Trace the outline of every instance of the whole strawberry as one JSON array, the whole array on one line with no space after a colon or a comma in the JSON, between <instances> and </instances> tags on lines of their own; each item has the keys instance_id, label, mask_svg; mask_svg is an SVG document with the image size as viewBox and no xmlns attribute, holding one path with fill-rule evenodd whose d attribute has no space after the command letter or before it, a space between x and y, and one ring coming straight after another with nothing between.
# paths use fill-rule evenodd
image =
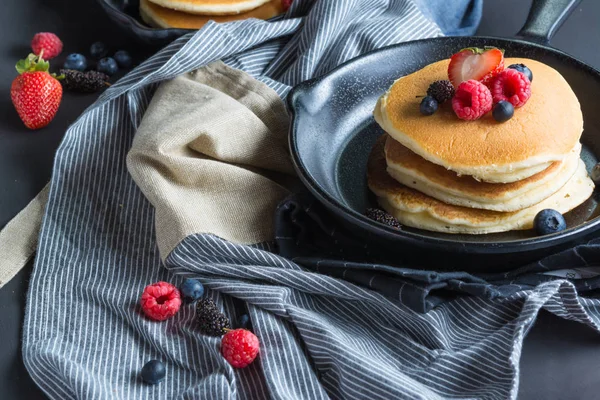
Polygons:
<instances>
[{"instance_id":1,"label":"whole strawberry","mask_svg":"<svg viewBox=\"0 0 600 400\"><path fill-rule=\"evenodd\" d=\"M244 368L253 362L259 352L259 339L251 332L244 329L235 329L227 332L223 337L221 343L221 353L228 362L235 368Z\"/></svg>"},{"instance_id":2,"label":"whole strawberry","mask_svg":"<svg viewBox=\"0 0 600 400\"><path fill-rule=\"evenodd\" d=\"M16 68L20 75L13 80L11 88L11 99L21 119L28 128L33 129L38 129L47 126L55 116L60 104L62 97L62 87L58 79L49 73L49 63L42 58L31 53L26 59L20 61L16 64Z\"/></svg>"}]
</instances>

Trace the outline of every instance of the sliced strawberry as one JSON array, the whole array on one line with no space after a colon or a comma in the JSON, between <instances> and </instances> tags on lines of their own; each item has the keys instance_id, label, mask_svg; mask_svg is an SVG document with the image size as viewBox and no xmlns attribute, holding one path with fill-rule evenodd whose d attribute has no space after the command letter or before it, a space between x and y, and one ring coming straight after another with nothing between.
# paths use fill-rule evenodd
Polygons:
<instances>
[{"instance_id":1,"label":"sliced strawberry","mask_svg":"<svg viewBox=\"0 0 600 400\"><path fill-rule=\"evenodd\" d=\"M461 83L471 79L479 81L485 84L492 78L499 73L504 70L504 51L500 49L492 47L487 47L483 49L477 48L466 48L455 54L451 58L448 68L448 78L455 88Z\"/></svg>"}]
</instances>

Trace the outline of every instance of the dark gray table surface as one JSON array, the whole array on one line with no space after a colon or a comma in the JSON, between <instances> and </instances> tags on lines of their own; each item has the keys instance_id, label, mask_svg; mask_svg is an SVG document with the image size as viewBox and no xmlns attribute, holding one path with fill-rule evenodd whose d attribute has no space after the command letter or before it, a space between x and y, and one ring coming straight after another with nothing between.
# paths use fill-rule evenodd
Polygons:
<instances>
[{"instance_id":1,"label":"dark gray table surface","mask_svg":"<svg viewBox=\"0 0 600 400\"><path fill-rule=\"evenodd\" d=\"M64 54L85 51L93 41L103 40L114 48L134 49L143 55L152 52L134 44L131 39L116 31L94 0L3 0L0 14L0 159L0 228L4 225L24 207L50 179L54 152L60 142L65 130L94 99L94 95L80 95L66 94L56 118L47 128L36 132L28 131L21 123L10 101L9 90L17 59L26 55L30 38L38 31L54 31L65 41ZM525 340L522 356L519 399L589 399L600 398L600 336L581 324L563 320L543 311ZM28 282L32 267L31 263L0 291L0 398L5 400L45 398L26 373L20 354L20 340ZM584 0L552 40L552 45L600 69L600 52L597 47L600 42L600 0ZM531 0L485 0L484 14L478 34L497 36L513 36L524 22Z\"/></svg>"}]
</instances>

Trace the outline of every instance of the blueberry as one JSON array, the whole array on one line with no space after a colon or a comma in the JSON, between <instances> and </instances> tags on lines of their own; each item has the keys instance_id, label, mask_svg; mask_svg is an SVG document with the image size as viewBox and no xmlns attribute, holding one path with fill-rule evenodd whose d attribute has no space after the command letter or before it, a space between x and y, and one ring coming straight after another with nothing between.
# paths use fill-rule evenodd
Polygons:
<instances>
[{"instance_id":1,"label":"blueberry","mask_svg":"<svg viewBox=\"0 0 600 400\"><path fill-rule=\"evenodd\" d=\"M250 318L248 314L245 314L241 316L239 320L239 327L243 329L247 329L250 330Z\"/></svg>"},{"instance_id":2,"label":"blueberry","mask_svg":"<svg viewBox=\"0 0 600 400\"><path fill-rule=\"evenodd\" d=\"M499 122L503 122L507 121L513 117L514 113L514 107L510 102L506 101L500 101L493 107L492 114L495 120Z\"/></svg>"},{"instance_id":3,"label":"blueberry","mask_svg":"<svg viewBox=\"0 0 600 400\"><path fill-rule=\"evenodd\" d=\"M85 71L87 67L87 61L86 57L81 54L73 53L68 55L63 65L64 70L65 69L81 71Z\"/></svg>"},{"instance_id":4,"label":"blueberry","mask_svg":"<svg viewBox=\"0 0 600 400\"><path fill-rule=\"evenodd\" d=\"M517 70L517 71L521 72L526 75L526 76L531 83L533 79L533 75L532 72L526 65L522 64L513 64L509 66L508 67L508 68Z\"/></svg>"},{"instance_id":5,"label":"blueberry","mask_svg":"<svg viewBox=\"0 0 600 400\"><path fill-rule=\"evenodd\" d=\"M538 235L543 235L555 233L566 229L567 226L564 217L558 211L551 209L544 209L537 214L534 219L534 228Z\"/></svg>"},{"instance_id":6,"label":"blueberry","mask_svg":"<svg viewBox=\"0 0 600 400\"><path fill-rule=\"evenodd\" d=\"M199 298L203 296L204 292L204 288L202 284L198 280L194 279L186 279L183 283L180 288L181 294L185 303L192 303L199 299Z\"/></svg>"},{"instance_id":7,"label":"blueberry","mask_svg":"<svg viewBox=\"0 0 600 400\"><path fill-rule=\"evenodd\" d=\"M600 185L600 163L596 163L598 164L595 164L590 173L590 177L594 182L595 184Z\"/></svg>"},{"instance_id":8,"label":"blueberry","mask_svg":"<svg viewBox=\"0 0 600 400\"><path fill-rule=\"evenodd\" d=\"M104 73L110 76L114 74L118 71L118 66L116 62L113 58L109 57L105 57L98 61L97 67L97 71L100 72Z\"/></svg>"},{"instance_id":9,"label":"blueberry","mask_svg":"<svg viewBox=\"0 0 600 400\"><path fill-rule=\"evenodd\" d=\"M432 115L433 114L437 111L438 107L438 102L431 96L425 96L421 102L420 105L420 110L421 114L428 116Z\"/></svg>"},{"instance_id":10,"label":"blueberry","mask_svg":"<svg viewBox=\"0 0 600 400\"><path fill-rule=\"evenodd\" d=\"M144 381L149 384L153 385L158 383L164 379L166 375L166 369L164 363L158 360L151 360L144 365L141 371L141 376Z\"/></svg>"},{"instance_id":11,"label":"blueberry","mask_svg":"<svg viewBox=\"0 0 600 400\"><path fill-rule=\"evenodd\" d=\"M132 66L133 62L132 58L128 52L123 50L120 50L115 53L113 57L119 66L119 67L124 68L128 68Z\"/></svg>"},{"instance_id":12,"label":"blueberry","mask_svg":"<svg viewBox=\"0 0 600 400\"><path fill-rule=\"evenodd\" d=\"M102 42L96 42L91 45L90 50L90 54L93 58L97 59L101 59L107 56L108 54L108 49L104 43Z\"/></svg>"}]
</instances>

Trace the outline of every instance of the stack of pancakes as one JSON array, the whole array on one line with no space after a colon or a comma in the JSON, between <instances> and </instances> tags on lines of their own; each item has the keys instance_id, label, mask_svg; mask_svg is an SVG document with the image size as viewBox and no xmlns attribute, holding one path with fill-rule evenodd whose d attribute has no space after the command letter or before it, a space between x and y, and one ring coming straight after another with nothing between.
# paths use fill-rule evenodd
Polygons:
<instances>
[{"instance_id":1,"label":"stack of pancakes","mask_svg":"<svg viewBox=\"0 0 600 400\"><path fill-rule=\"evenodd\" d=\"M439 61L398 80L379 100L374 111L375 120L388 133L380 138L372 150L368 166L368 183L383 208L405 225L437 232L479 234L532 228L534 216L543 209L554 209L564 214L582 203L591 196L594 186L580 157L583 120L579 102L569 85L557 71L542 63L528 59L505 59L506 65L524 63L533 71L532 96L524 106L515 110L513 118L503 123L497 123L489 113L475 122L457 119L448 101L433 116L423 116L419 111L419 102L432 81L447 79L448 60Z\"/></svg>"},{"instance_id":2,"label":"stack of pancakes","mask_svg":"<svg viewBox=\"0 0 600 400\"><path fill-rule=\"evenodd\" d=\"M159 28L200 29L207 21L225 22L250 18L267 19L277 16L285 11L281 0L140 0L140 14L143 20L150 25Z\"/></svg>"}]
</instances>

